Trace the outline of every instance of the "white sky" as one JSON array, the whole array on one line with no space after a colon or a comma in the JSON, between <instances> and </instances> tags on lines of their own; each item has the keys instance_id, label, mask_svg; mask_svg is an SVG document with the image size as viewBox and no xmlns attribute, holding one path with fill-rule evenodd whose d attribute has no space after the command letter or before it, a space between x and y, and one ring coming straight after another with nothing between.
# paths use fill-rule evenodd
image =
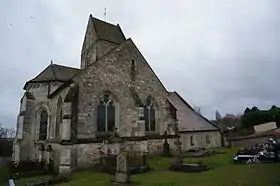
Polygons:
<instances>
[{"instance_id":1,"label":"white sky","mask_svg":"<svg viewBox=\"0 0 280 186\"><path fill-rule=\"evenodd\" d=\"M278 84L280 64L278 62L280 58L279 48L280 42L280 16L278 12L280 1L274 0L257 1L253 0L188 0L182 1L150 0L101 0L61 0L57 1L45 0L0 0L0 56L2 68L0 68L0 105L0 123L8 127L15 127L19 106L19 101L23 93L22 87L27 80L34 77L49 64L51 59L56 63L78 67L80 63L80 53L88 18L90 13L97 18L104 19L104 7L108 8L106 20L115 24L119 23L127 38L131 37L169 91L177 90L191 105L200 106L203 114L210 119L214 118L216 108L223 115L227 113L242 113L247 106L251 107L255 105L263 109L269 108L274 104L280 106L280 89Z\"/></svg>"}]
</instances>

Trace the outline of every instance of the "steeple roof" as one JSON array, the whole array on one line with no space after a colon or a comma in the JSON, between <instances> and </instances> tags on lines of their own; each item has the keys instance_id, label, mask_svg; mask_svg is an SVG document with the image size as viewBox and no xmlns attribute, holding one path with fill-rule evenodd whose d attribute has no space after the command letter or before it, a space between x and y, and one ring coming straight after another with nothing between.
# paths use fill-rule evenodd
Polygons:
<instances>
[{"instance_id":1,"label":"steeple roof","mask_svg":"<svg viewBox=\"0 0 280 186\"><path fill-rule=\"evenodd\" d=\"M126 39L119 25L120 24L114 25L112 24L101 20L93 17L90 14L90 19L92 20L96 34L97 38L120 44L126 41Z\"/></svg>"},{"instance_id":2,"label":"steeple roof","mask_svg":"<svg viewBox=\"0 0 280 186\"><path fill-rule=\"evenodd\" d=\"M53 81L58 81L65 82L68 80L78 72L80 71L80 69L64 66L56 64L51 64L47 67L39 74L34 78L27 82L26 83L24 87L24 89L25 89L28 83L44 82Z\"/></svg>"}]
</instances>

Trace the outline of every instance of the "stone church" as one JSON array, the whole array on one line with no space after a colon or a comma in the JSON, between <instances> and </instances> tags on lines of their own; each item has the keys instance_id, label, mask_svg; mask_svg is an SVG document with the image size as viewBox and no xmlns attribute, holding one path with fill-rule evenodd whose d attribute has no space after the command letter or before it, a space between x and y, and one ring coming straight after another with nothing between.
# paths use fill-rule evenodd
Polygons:
<instances>
[{"instance_id":1,"label":"stone church","mask_svg":"<svg viewBox=\"0 0 280 186\"><path fill-rule=\"evenodd\" d=\"M206 119L199 115L175 92L168 92L131 39L127 39L118 24L114 25L95 18L90 15L82 47L80 68L73 68L52 63L34 78L26 82L24 86L25 92L20 102L20 109L17 121L17 135L14 145L13 159L18 162L27 160L38 161L51 161L58 172L68 172L81 167L86 167L98 160L100 150L116 154L120 149L112 142L106 143L114 136L121 140L123 144L122 148L152 154L162 153L162 146L164 138L168 139L171 151L176 151L178 145L177 139L181 136L183 150L197 146L216 147L220 146L220 131Z\"/></svg>"}]
</instances>

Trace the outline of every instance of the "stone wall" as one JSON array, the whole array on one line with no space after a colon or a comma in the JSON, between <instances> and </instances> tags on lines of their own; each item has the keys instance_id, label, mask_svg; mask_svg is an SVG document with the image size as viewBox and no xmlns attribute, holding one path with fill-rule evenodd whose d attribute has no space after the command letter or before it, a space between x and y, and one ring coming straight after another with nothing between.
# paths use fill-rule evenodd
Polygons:
<instances>
[{"instance_id":1,"label":"stone wall","mask_svg":"<svg viewBox=\"0 0 280 186\"><path fill-rule=\"evenodd\" d=\"M94 50L94 48L92 47L97 38L96 35L93 24L91 18L89 18L85 35L82 48L81 55L81 69L85 68L86 66L86 60L88 53L90 50Z\"/></svg>"},{"instance_id":2,"label":"stone wall","mask_svg":"<svg viewBox=\"0 0 280 186\"><path fill-rule=\"evenodd\" d=\"M34 104L34 100L31 100L27 99L26 102L26 106L24 112L24 113L18 117L18 128L17 132L19 136L18 140L19 146L20 151L19 160L28 160L30 157L33 151L33 144L34 138L32 134L32 132L33 128L31 124L33 123L32 121L35 115L34 114L33 110ZM23 118L23 120L20 120L20 118ZM22 130L22 131L19 130L23 129Z\"/></svg>"},{"instance_id":3,"label":"stone wall","mask_svg":"<svg viewBox=\"0 0 280 186\"><path fill-rule=\"evenodd\" d=\"M54 83L50 84L50 90L48 83L32 83L27 86L27 92L32 95L33 99L26 99L24 96L21 102L20 111L18 119L17 130L17 139L15 144L17 144L20 150L19 161L30 160L34 160L38 159L39 153L37 143L39 128L39 117L37 114L38 111L43 108L48 112L48 140L52 140L54 139L56 119L57 107L57 103L59 96L62 96L63 100L68 90L68 88L62 91L60 95L52 99L48 99L48 90L54 91L60 84L58 83ZM46 144L48 142L42 142Z\"/></svg>"},{"instance_id":4,"label":"stone wall","mask_svg":"<svg viewBox=\"0 0 280 186\"><path fill-rule=\"evenodd\" d=\"M149 154L153 155L157 155L162 153L163 151L163 147L164 139L154 139L152 140L147 140L148 144L148 150ZM177 147L175 143L176 141L176 139L169 139L166 141L168 141L171 153L175 153L177 149Z\"/></svg>"},{"instance_id":5,"label":"stone wall","mask_svg":"<svg viewBox=\"0 0 280 186\"><path fill-rule=\"evenodd\" d=\"M80 144L74 145L76 149L77 153L77 168L86 168L91 166L95 163L97 163L100 157L99 148L101 148L104 152L106 148L104 144L102 143L90 143L88 144ZM156 155L160 155L163 151L163 147L164 139L151 139L153 140L132 141L127 141L122 145L124 146L126 151L136 151L140 153L141 152L148 152L150 156ZM168 142L170 147L171 153L175 153L177 149L177 147L175 144L176 139L168 139ZM113 145L110 146L113 147Z\"/></svg>"},{"instance_id":6,"label":"stone wall","mask_svg":"<svg viewBox=\"0 0 280 186\"><path fill-rule=\"evenodd\" d=\"M256 138L251 138L237 139L232 141L231 143L233 146L242 147L247 147L248 145L252 145L266 143L268 142L268 137L254 137Z\"/></svg>"},{"instance_id":7,"label":"stone wall","mask_svg":"<svg viewBox=\"0 0 280 186\"><path fill-rule=\"evenodd\" d=\"M118 46L120 44L117 44L110 42L102 40L98 40L96 43L96 60L98 60L108 53L114 48Z\"/></svg>"},{"instance_id":8,"label":"stone wall","mask_svg":"<svg viewBox=\"0 0 280 186\"><path fill-rule=\"evenodd\" d=\"M195 132L180 133L181 140L182 144L182 150L185 151L189 150L190 149L199 147L204 148L210 148L217 147L221 147L221 133L218 131L193 131ZM193 145L191 145L191 136L193 136ZM207 134L209 137L209 143L208 143L206 138Z\"/></svg>"},{"instance_id":9,"label":"stone wall","mask_svg":"<svg viewBox=\"0 0 280 186\"><path fill-rule=\"evenodd\" d=\"M78 144L76 145L77 151L77 166L80 167L86 167L91 165L95 163L96 163L100 156L99 149L100 146L102 146L102 143L92 143L90 144Z\"/></svg>"},{"instance_id":10,"label":"stone wall","mask_svg":"<svg viewBox=\"0 0 280 186\"><path fill-rule=\"evenodd\" d=\"M148 96L152 96L156 103L156 129L158 133L163 133L167 128L167 122L169 119L168 108L169 106L166 102L167 95L168 93L164 87L141 54L131 40L128 40L114 51L85 70L81 75L76 77L75 81L79 82L80 94L79 100L78 133L79 138L89 138L93 137L96 130L97 112L97 107L99 102L99 98L103 95L104 91L109 91L119 105L119 132L125 136L131 135L132 126L135 121L135 115L137 115L138 107L129 87L131 86L130 72L133 59L136 67L136 76L134 84L136 93L137 93L141 101L144 102Z\"/></svg>"},{"instance_id":11,"label":"stone wall","mask_svg":"<svg viewBox=\"0 0 280 186\"><path fill-rule=\"evenodd\" d=\"M115 47L119 45L119 44L114 43L103 40L101 40L97 38L93 23L92 22L90 17L89 19L85 36L81 53L81 69L83 69L94 62L100 58L104 55L105 55L109 52Z\"/></svg>"}]
</instances>

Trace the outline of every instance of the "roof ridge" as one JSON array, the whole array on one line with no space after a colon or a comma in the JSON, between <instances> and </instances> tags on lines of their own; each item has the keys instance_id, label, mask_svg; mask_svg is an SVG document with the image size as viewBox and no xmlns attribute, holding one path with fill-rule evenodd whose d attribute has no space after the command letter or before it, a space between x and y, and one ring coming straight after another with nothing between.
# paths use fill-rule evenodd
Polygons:
<instances>
[{"instance_id":1,"label":"roof ridge","mask_svg":"<svg viewBox=\"0 0 280 186\"><path fill-rule=\"evenodd\" d=\"M184 104L190 108L196 115L200 117L207 122L213 126L220 130L220 128L213 123L208 119L201 114L200 114L196 112L195 111L191 106L188 102L187 104L187 102L183 97L182 98L180 94L175 91L174 92L179 98L180 99L182 100Z\"/></svg>"},{"instance_id":2,"label":"roof ridge","mask_svg":"<svg viewBox=\"0 0 280 186\"><path fill-rule=\"evenodd\" d=\"M26 82L23 88L25 90L27 85L31 82L38 82L57 81L65 82L75 74L79 72L80 70L80 69L67 66L60 65L51 63L38 74L38 75L31 79Z\"/></svg>"},{"instance_id":3,"label":"roof ridge","mask_svg":"<svg viewBox=\"0 0 280 186\"><path fill-rule=\"evenodd\" d=\"M80 68L72 67L59 64L54 64L52 65L57 66L67 68L79 70L82 70Z\"/></svg>"},{"instance_id":4,"label":"roof ridge","mask_svg":"<svg viewBox=\"0 0 280 186\"><path fill-rule=\"evenodd\" d=\"M39 74L30 80L29 81L33 80L40 76L42 73L43 75L43 72L47 70L48 67L49 69L50 65L50 63L46 68L42 70Z\"/></svg>"},{"instance_id":5,"label":"roof ridge","mask_svg":"<svg viewBox=\"0 0 280 186\"><path fill-rule=\"evenodd\" d=\"M160 79L159 77L154 70L150 64L146 59L139 49L138 48L131 38L129 38L131 41L133 45L139 53L140 55L144 60L147 64L149 68L150 68L152 72L155 76L156 78L162 86L166 93L168 93L168 91L166 87L165 87L163 83Z\"/></svg>"},{"instance_id":6,"label":"roof ridge","mask_svg":"<svg viewBox=\"0 0 280 186\"><path fill-rule=\"evenodd\" d=\"M112 23L104 21L98 18L94 17L91 15L90 15L93 22L94 24L94 20L100 21L100 22L111 25L117 27L117 25L115 25Z\"/></svg>"}]
</instances>

